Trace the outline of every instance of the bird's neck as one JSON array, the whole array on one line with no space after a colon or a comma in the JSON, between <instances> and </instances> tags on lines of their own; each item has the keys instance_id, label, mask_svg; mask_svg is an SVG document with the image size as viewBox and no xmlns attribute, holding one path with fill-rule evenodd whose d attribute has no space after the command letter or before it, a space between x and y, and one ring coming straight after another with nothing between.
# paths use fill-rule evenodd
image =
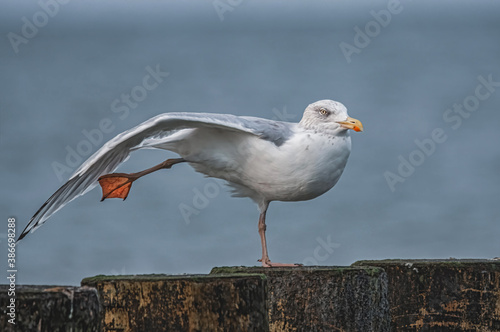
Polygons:
<instances>
[{"instance_id":1,"label":"bird's neck","mask_svg":"<svg viewBox=\"0 0 500 332\"><path fill-rule=\"evenodd\" d=\"M305 121L300 121L298 125L302 128L308 131L311 131L317 133L322 133L331 136L349 136L348 130L339 126L331 124L332 123L317 123Z\"/></svg>"}]
</instances>

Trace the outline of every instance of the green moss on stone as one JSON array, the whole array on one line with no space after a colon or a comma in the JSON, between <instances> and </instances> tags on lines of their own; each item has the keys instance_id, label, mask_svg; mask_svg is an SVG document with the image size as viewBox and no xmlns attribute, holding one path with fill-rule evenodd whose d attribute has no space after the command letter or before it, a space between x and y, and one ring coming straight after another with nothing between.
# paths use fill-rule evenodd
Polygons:
<instances>
[{"instance_id":1,"label":"green moss on stone","mask_svg":"<svg viewBox=\"0 0 500 332\"><path fill-rule=\"evenodd\" d=\"M168 280L181 280L201 282L208 281L212 281L218 278L233 278L256 277L263 279L266 279L265 275L253 273L233 273L229 274L213 275L206 275L202 274L190 275L173 275L159 274L137 275L99 275L92 277L84 278L81 282L81 286L91 286L101 282L119 282L123 281L140 282L146 282Z\"/></svg>"},{"instance_id":2,"label":"green moss on stone","mask_svg":"<svg viewBox=\"0 0 500 332\"><path fill-rule=\"evenodd\" d=\"M432 265L436 267L442 266L447 267L453 266L454 267L468 267L479 264L487 265L494 269L500 268L500 261L496 261L483 259L387 259L385 260L363 260L354 262L351 266L353 267L362 266L371 266L400 265L404 265L408 264L417 265Z\"/></svg>"},{"instance_id":3,"label":"green moss on stone","mask_svg":"<svg viewBox=\"0 0 500 332\"><path fill-rule=\"evenodd\" d=\"M211 270L210 275L224 275L229 274L246 275L258 273L259 274L272 274L281 273L285 274L292 273L328 273L332 275L341 275L347 273L356 273L362 270L370 276L376 276L385 271L381 267L371 266L355 266L357 267L349 266L308 266L288 268L289 267L279 268L249 267L237 266L225 266L223 267L215 267Z\"/></svg>"}]
</instances>

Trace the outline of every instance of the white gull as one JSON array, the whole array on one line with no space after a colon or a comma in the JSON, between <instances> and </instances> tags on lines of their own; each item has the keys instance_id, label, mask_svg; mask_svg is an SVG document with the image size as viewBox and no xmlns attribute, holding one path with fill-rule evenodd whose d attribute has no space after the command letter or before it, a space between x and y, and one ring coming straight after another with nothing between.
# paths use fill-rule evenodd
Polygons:
<instances>
[{"instance_id":1,"label":"white gull","mask_svg":"<svg viewBox=\"0 0 500 332\"><path fill-rule=\"evenodd\" d=\"M363 131L361 121L349 117L343 104L330 100L321 100L309 105L299 123L290 123L259 118L226 114L194 113L165 113L152 118L134 128L124 132L113 138L81 165L68 181L49 198L31 219L18 240L37 229L52 215L72 200L94 188L99 182L103 191L103 198L126 198L134 181L142 176L164 168L169 168L178 163L187 162L197 171L208 176L226 180L233 189L234 196L251 198L258 206L260 213L258 227L262 248L262 256L260 260L265 267L278 266L296 266L296 264L283 264L271 262L268 256L265 233L266 227L265 218L270 201L300 201L312 199L325 193L337 183L346 165L351 149L351 141L348 130ZM130 152L143 148L151 148L168 150L179 154L180 158L171 159L144 171L130 174L112 173L121 163L128 159Z\"/></svg>"}]
</instances>

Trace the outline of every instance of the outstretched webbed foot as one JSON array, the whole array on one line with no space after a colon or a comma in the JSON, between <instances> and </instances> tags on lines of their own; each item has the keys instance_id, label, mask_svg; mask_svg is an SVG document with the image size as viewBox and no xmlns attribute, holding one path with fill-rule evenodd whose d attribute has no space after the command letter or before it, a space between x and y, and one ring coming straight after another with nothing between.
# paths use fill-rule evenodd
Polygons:
<instances>
[{"instance_id":1,"label":"outstretched webbed foot","mask_svg":"<svg viewBox=\"0 0 500 332\"><path fill-rule=\"evenodd\" d=\"M169 159L157 165L143 171L129 174L123 173L117 173L107 174L99 177L98 181L101 186L103 194L101 201L102 201L108 198L122 198L124 201L127 197L134 181L143 176L162 169L170 169L174 164L185 162L184 158L176 158L174 159Z\"/></svg>"},{"instance_id":2,"label":"outstretched webbed foot","mask_svg":"<svg viewBox=\"0 0 500 332\"><path fill-rule=\"evenodd\" d=\"M124 200L127 198L133 182L138 178L132 174L118 173L111 173L113 174L102 175L98 180L101 187L103 195L101 201L102 201L108 198L121 198Z\"/></svg>"}]
</instances>

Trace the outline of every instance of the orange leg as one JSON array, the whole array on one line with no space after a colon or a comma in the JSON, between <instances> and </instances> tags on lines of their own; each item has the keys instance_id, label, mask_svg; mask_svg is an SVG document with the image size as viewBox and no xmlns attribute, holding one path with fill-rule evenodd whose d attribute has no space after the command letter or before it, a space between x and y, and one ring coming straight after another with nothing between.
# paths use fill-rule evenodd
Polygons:
<instances>
[{"instance_id":1,"label":"orange leg","mask_svg":"<svg viewBox=\"0 0 500 332\"><path fill-rule=\"evenodd\" d=\"M266 238L265 234L266 228L265 220L267 209L267 205L264 210L260 214L258 226L260 238L261 238L262 254L262 258L257 261L261 262L263 267L294 267L303 266L300 264L292 264L276 263L272 263L269 258L267 250Z\"/></svg>"},{"instance_id":2,"label":"orange leg","mask_svg":"<svg viewBox=\"0 0 500 332\"><path fill-rule=\"evenodd\" d=\"M167 169L171 168L175 164L186 161L182 158L176 158L174 159L169 159L155 166L140 172L127 174L128 173L114 173L101 176L98 180L101 186L103 194L101 201L102 201L108 198L121 198L124 200L127 198L133 182L143 176L164 168Z\"/></svg>"}]
</instances>

